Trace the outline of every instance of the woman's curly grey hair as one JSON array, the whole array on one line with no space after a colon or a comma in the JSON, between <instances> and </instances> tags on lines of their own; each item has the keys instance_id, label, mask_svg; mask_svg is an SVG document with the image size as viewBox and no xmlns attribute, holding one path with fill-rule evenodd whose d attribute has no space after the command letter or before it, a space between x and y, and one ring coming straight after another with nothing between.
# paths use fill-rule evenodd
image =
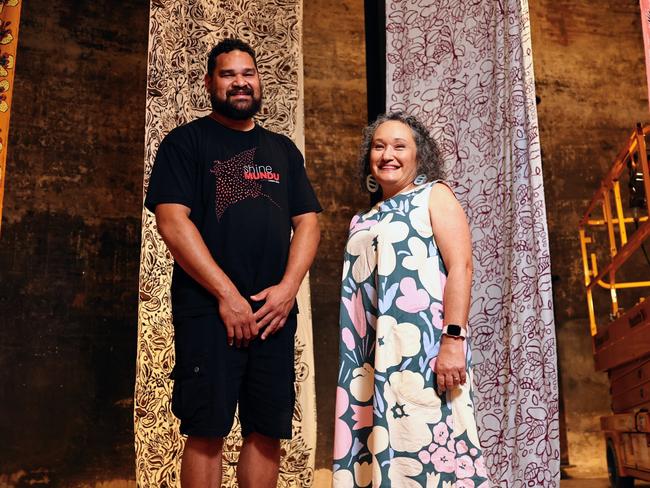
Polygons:
<instances>
[{"instance_id":1,"label":"woman's curly grey hair","mask_svg":"<svg viewBox=\"0 0 650 488\"><path fill-rule=\"evenodd\" d=\"M388 121L399 121L411 128L416 146L417 173L426 175L427 181L431 181L444 178L439 148L429 133L428 129L414 116L401 112L393 112L380 115L375 121L364 129L359 153L358 166L358 174L362 189L367 192L366 179L370 171L370 163L369 159L374 133L381 124ZM373 202L381 199L381 187L378 192L371 194Z\"/></svg>"}]
</instances>

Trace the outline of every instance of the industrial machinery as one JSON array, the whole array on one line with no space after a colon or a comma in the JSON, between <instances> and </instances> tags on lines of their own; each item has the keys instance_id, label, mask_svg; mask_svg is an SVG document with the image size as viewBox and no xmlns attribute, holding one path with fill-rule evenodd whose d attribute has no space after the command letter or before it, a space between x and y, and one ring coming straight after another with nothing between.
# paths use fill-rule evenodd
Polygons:
<instances>
[{"instance_id":1,"label":"industrial machinery","mask_svg":"<svg viewBox=\"0 0 650 488\"><path fill-rule=\"evenodd\" d=\"M650 261L645 243L650 235L650 201L650 176L648 164L647 142L650 126L642 127L638 125L617 157L592 199L579 225L580 241L590 325L596 371L607 372L610 384L612 414L601 418L601 426L606 438L608 471L612 488L628 488L634 486L634 479L650 480L650 281L643 279L650 276Z\"/></svg>"}]
</instances>

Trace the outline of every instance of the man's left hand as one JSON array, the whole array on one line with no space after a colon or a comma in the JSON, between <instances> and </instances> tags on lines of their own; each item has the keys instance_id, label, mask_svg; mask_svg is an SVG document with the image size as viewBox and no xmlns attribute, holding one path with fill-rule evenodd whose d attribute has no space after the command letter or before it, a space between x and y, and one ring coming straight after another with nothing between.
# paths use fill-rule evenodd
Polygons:
<instances>
[{"instance_id":1,"label":"man's left hand","mask_svg":"<svg viewBox=\"0 0 650 488\"><path fill-rule=\"evenodd\" d=\"M270 335L275 333L283 327L290 312L294 305L297 289L282 282L277 285L271 286L252 296L251 299L255 301L265 301L264 305L253 314L256 321L258 334L261 329L265 328L261 335L261 339L265 339Z\"/></svg>"}]
</instances>

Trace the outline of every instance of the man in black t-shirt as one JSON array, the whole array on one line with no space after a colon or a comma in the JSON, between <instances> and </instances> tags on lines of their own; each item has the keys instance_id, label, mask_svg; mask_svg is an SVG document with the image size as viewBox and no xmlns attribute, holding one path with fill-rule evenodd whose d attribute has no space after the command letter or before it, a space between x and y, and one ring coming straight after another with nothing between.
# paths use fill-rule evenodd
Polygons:
<instances>
[{"instance_id":1,"label":"man in black t-shirt","mask_svg":"<svg viewBox=\"0 0 650 488\"><path fill-rule=\"evenodd\" d=\"M210 52L205 84L211 98L212 114L172 130L159 145L144 206L155 213L158 230L175 259L171 289L176 355L172 410L181 421L181 433L188 435L181 466L181 483L184 488L221 486L222 439L230 432L237 404L244 438L237 474L239 487L276 487L280 457L279 438L291 438L291 423L294 406L294 339L297 313L296 296L300 284L314 258L320 237L317 213L322 211L304 170L303 156L288 138L259 127L252 118L261 106L262 90L253 49L241 40L230 39L221 42Z\"/></svg>"}]
</instances>

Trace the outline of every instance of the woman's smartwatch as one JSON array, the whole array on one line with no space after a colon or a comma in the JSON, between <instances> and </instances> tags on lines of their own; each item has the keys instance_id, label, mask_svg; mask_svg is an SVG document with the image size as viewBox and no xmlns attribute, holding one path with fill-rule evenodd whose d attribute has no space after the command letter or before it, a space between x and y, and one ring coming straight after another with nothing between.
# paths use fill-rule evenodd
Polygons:
<instances>
[{"instance_id":1,"label":"woman's smartwatch","mask_svg":"<svg viewBox=\"0 0 650 488\"><path fill-rule=\"evenodd\" d=\"M442 334L454 338L458 338L465 341L466 335L466 329L459 325L453 324L449 324L444 326L442 330Z\"/></svg>"}]
</instances>

